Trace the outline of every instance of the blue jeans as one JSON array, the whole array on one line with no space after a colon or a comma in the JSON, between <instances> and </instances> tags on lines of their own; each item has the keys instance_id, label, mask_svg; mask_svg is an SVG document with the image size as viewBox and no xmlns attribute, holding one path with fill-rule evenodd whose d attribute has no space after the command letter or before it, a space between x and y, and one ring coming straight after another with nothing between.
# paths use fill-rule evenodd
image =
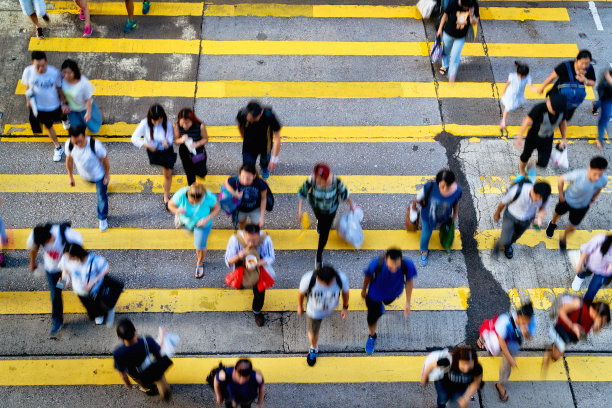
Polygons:
<instances>
[{"instance_id":1,"label":"blue jeans","mask_svg":"<svg viewBox=\"0 0 612 408\"><path fill-rule=\"evenodd\" d=\"M437 403L438 407L446 407L447 402L454 402L464 394L460 392L456 392L452 394L445 390L440 381L435 381L434 383L437 394Z\"/></svg>"},{"instance_id":2,"label":"blue jeans","mask_svg":"<svg viewBox=\"0 0 612 408\"><path fill-rule=\"evenodd\" d=\"M433 228L435 228L435 225L430 225L427 220L423 217L421 211L421 224L422 226L420 238L420 252L427 252L430 239L432 234Z\"/></svg>"},{"instance_id":3,"label":"blue jeans","mask_svg":"<svg viewBox=\"0 0 612 408\"><path fill-rule=\"evenodd\" d=\"M5 226L1 217L0 218L0 238L3 242L4 241L8 238L7 237ZM0 247L1 249L2 245L0 242Z\"/></svg>"},{"instance_id":4,"label":"blue jeans","mask_svg":"<svg viewBox=\"0 0 612 408\"><path fill-rule=\"evenodd\" d=\"M68 118L71 126L86 126L89 131L94 134L98 132L101 126L102 122L102 118L101 113L96 103L92 102L91 119L86 123L84 118L87 110L79 111L72 111L68 114Z\"/></svg>"},{"instance_id":5,"label":"blue jeans","mask_svg":"<svg viewBox=\"0 0 612 408\"><path fill-rule=\"evenodd\" d=\"M258 153L256 154L242 150L242 154L243 158L243 163L251 163L255 165L257 160L257 156L259 156L260 168L265 171L268 167L271 158L271 154L273 150L273 144L269 153Z\"/></svg>"},{"instance_id":6,"label":"blue jeans","mask_svg":"<svg viewBox=\"0 0 612 408\"><path fill-rule=\"evenodd\" d=\"M108 202L107 185L103 183L104 177L101 180L94 182L96 186L97 204L97 216L99 220L106 220L108 216Z\"/></svg>"},{"instance_id":7,"label":"blue jeans","mask_svg":"<svg viewBox=\"0 0 612 408\"><path fill-rule=\"evenodd\" d=\"M455 38L449 35L443 31L442 42L443 40L442 65L444 68L448 68L448 74L449 78L455 78L460 62L461 53L463 46L465 42L465 38Z\"/></svg>"},{"instance_id":8,"label":"blue jeans","mask_svg":"<svg viewBox=\"0 0 612 408\"><path fill-rule=\"evenodd\" d=\"M599 116L598 125L598 137L599 141L603 144L604 140L612 113L612 99L605 99L596 101L594 107L599 109L601 106L601 111ZM609 131L608 134L609 137Z\"/></svg>"},{"instance_id":9,"label":"blue jeans","mask_svg":"<svg viewBox=\"0 0 612 408\"><path fill-rule=\"evenodd\" d=\"M62 290L56 287L57 282L61 279L61 272L51 272L47 271L47 276L51 299L52 305L52 317L54 324L56 321L63 322L63 311Z\"/></svg>"},{"instance_id":10,"label":"blue jeans","mask_svg":"<svg viewBox=\"0 0 612 408\"><path fill-rule=\"evenodd\" d=\"M594 274L588 269L578 275L579 278L584 279L590 275L593 275L589 285L586 293L582 299L587 302L592 302L595 297L597 293L606 283L606 282L610 277Z\"/></svg>"}]
</instances>

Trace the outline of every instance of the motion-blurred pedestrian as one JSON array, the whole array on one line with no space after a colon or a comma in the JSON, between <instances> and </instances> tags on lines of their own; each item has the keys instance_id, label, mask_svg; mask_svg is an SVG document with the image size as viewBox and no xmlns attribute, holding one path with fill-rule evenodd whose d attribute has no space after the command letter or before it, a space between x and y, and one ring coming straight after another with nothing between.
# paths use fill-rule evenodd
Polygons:
<instances>
[{"instance_id":1,"label":"motion-blurred pedestrian","mask_svg":"<svg viewBox=\"0 0 612 408\"><path fill-rule=\"evenodd\" d=\"M132 31L136 28L136 21L134 15L134 0L124 0L127 14L128 18L126 23L124 27L124 33L128 33ZM150 0L143 0L142 5L142 14L147 15L150 10Z\"/></svg>"},{"instance_id":2,"label":"motion-blurred pedestrian","mask_svg":"<svg viewBox=\"0 0 612 408\"><path fill-rule=\"evenodd\" d=\"M529 74L529 67L525 64L515 61L516 68L516 72L509 74L508 80L504 88L501 99L501 102L504 107L500 128L505 131L506 127L506 122L508 114L514 111L523 105L526 99L524 95L527 84L535 93L537 90L532 84L532 80Z\"/></svg>"},{"instance_id":3,"label":"motion-blurred pedestrian","mask_svg":"<svg viewBox=\"0 0 612 408\"><path fill-rule=\"evenodd\" d=\"M194 112L188 108L184 108L179 111L176 125L174 127L174 143L179 145L179 154L186 174L188 187L196 181L196 176L203 178L207 175L207 153L205 147L208 141L208 136L205 124L195 116Z\"/></svg>"},{"instance_id":4,"label":"motion-blurred pedestrian","mask_svg":"<svg viewBox=\"0 0 612 408\"><path fill-rule=\"evenodd\" d=\"M581 246L581 255L578 262L575 267L576 275L572 283L572 290L579 292L586 277L593 276L588 287L588 289L584 297L584 301L589 302L593 301L598 291L605 285L609 285L612 280L612 234L598 234L586 243Z\"/></svg>"},{"instance_id":5,"label":"motion-blurred pedestrian","mask_svg":"<svg viewBox=\"0 0 612 408\"><path fill-rule=\"evenodd\" d=\"M242 230L247 223L254 223L263 228L265 221L265 214L268 195L268 184L258 176L255 164L246 161L240 168L237 176L229 177L223 185L227 190L235 199L239 200L239 204L234 214L232 214L234 222Z\"/></svg>"},{"instance_id":6,"label":"motion-blurred pedestrian","mask_svg":"<svg viewBox=\"0 0 612 408\"><path fill-rule=\"evenodd\" d=\"M68 120L71 126L85 126L92 134L96 134L100 129L102 122L102 115L97 105L93 99L94 87L85 75L82 75L77 63L71 59L67 59L62 64L61 69L63 77L62 84L62 91L68 105L62 105L62 112L68 115Z\"/></svg>"},{"instance_id":7,"label":"motion-blurred pedestrian","mask_svg":"<svg viewBox=\"0 0 612 408\"><path fill-rule=\"evenodd\" d=\"M226 367L218 371L214 379L214 388L216 399L218 404L225 402L225 408L249 408L257 400L256 407L259 408L263 407L264 401L265 387L263 375L258 371L254 370L251 361L243 358L238 360L234 367Z\"/></svg>"},{"instance_id":8,"label":"motion-blurred pedestrian","mask_svg":"<svg viewBox=\"0 0 612 408\"><path fill-rule=\"evenodd\" d=\"M44 31L39 22L39 18L41 18L47 23L51 22L47 13L46 4L44 0L19 0L20 4L22 10L24 15L28 16L36 28L37 38L40 39L45 39Z\"/></svg>"},{"instance_id":9,"label":"motion-blurred pedestrian","mask_svg":"<svg viewBox=\"0 0 612 408\"><path fill-rule=\"evenodd\" d=\"M0 267L6 267L6 262L2 251L4 248L5 250L8 243L8 237L4 223L1 216L0 217ZM2 199L0 199L0 207L2 203Z\"/></svg>"},{"instance_id":10,"label":"motion-blurred pedestrian","mask_svg":"<svg viewBox=\"0 0 612 408\"><path fill-rule=\"evenodd\" d=\"M90 12L88 4L88 0L73 0L75 4L79 9L79 19L85 22L85 26L83 34L83 37L90 37L92 34L92 28L90 16Z\"/></svg>"},{"instance_id":11,"label":"motion-blurred pedestrian","mask_svg":"<svg viewBox=\"0 0 612 408\"><path fill-rule=\"evenodd\" d=\"M610 138L610 133L608 129L611 116L612 116L612 69L610 69L605 71L597 87L598 100L593 102L592 114L595 116L599 115L598 126L598 133L597 148L601 150L605 141L605 134L608 133L608 138ZM601 108L601 113L599 112L599 108Z\"/></svg>"}]
</instances>

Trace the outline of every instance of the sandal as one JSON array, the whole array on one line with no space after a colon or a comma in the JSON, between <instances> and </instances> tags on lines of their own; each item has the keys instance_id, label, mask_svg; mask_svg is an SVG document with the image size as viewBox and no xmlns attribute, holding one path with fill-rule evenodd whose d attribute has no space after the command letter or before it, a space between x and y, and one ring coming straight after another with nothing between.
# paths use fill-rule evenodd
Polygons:
<instances>
[{"instance_id":1,"label":"sandal","mask_svg":"<svg viewBox=\"0 0 612 408\"><path fill-rule=\"evenodd\" d=\"M504 390L504 391L503 395L499 388L497 382L495 385L495 389L497 390L498 396L501 402L506 402L508 399L508 395L507 390Z\"/></svg>"},{"instance_id":2,"label":"sandal","mask_svg":"<svg viewBox=\"0 0 612 408\"><path fill-rule=\"evenodd\" d=\"M599 112L599 110L596 106L595 108L595 104L596 103L592 102L592 115L594 116L598 116Z\"/></svg>"},{"instance_id":3,"label":"sandal","mask_svg":"<svg viewBox=\"0 0 612 408\"><path fill-rule=\"evenodd\" d=\"M482 337L479 337L478 341L477 339L477 346L480 348L478 349L484 350L485 348Z\"/></svg>"},{"instance_id":4,"label":"sandal","mask_svg":"<svg viewBox=\"0 0 612 408\"><path fill-rule=\"evenodd\" d=\"M447 68L441 67L440 68L439 73L442 75L446 75L446 74L448 70Z\"/></svg>"},{"instance_id":5,"label":"sandal","mask_svg":"<svg viewBox=\"0 0 612 408\"><path fill-rule=\"evenodd\" d=\"M195 278L199 279L203 277L204 275L204 264L197 266L195 273ZM201 273L199 273L199 272L201 268Z\"/></svg>"}]
</instances>

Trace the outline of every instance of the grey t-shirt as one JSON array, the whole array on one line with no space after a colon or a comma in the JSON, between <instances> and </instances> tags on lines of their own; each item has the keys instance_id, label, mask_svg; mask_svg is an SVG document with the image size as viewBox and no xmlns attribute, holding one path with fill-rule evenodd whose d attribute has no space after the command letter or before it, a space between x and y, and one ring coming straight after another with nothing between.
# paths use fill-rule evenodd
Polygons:
<instances>
[{"instance_id":1,"label":"grey t-shirt","mask_svg":"<svg viewBox=\"0 0 612 408\"><path fill-rule=\"evenodd\" d=\"M564 181L569 184L565 191L565 200L572 208L579 209L588 207L595 193L606 186L608 182L608 177L605 172L597 181L593 182L589 181L587 174L588 174L588 169L578 169L564 174Z\"/></svg>"},{"instance_id":2,"label":"grey t-shirt","mask_svg":"<svg viewBox=\"0 0 612 408\"><path fill-rule=\"evenodd\" d=\"M535 218L540 208L547 208L550 197L547 199L546 203L542 204L542 200L534 201L531 198L530 194L533 189L533 184L524 183L519 196L514 202L511 202L514 198L519 185L517 184L511 187L503 198L501 203L508 205L507 211L509 211L512 216L521 221L526 221Z\"/></svg>"}]
</instances>

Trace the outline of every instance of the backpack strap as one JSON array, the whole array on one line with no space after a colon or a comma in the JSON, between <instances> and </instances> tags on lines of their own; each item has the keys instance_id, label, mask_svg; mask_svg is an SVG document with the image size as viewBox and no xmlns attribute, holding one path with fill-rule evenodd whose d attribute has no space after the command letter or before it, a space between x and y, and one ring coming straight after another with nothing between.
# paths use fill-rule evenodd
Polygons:
<instances>
[{"instance_id":1,"label":"backpack strap","mask_svg":"<svg viewBox=\"0 0 612 408\"><path fill-rule=\"evenodd\" d=\"M309 284L308 288L305 294L305 296L308 300L309 294L310 296L311 291L314 286L316 282L316 270L313 270L313 271Z\"/></svg>"},{"instance_id":2,"label":"backpack strap","mask_svg":"<svg viewBox=\"0 0 612 408\"><path fill-rule=\"evenodd\" d=\"M376 280L376 279L380 274L382 272L384 261L384 256L380 256L379 258L372 277L372 281Z\"/></svg>"},{"instance_id":3,"label":"backpack strap","mask_svg":"<svg viewBox=\"0 0 612 408\"><path fill-rule=\"evenodd\" d=\"M575 81L570 64L567 60L565 63L566 69L567 67L568 74L570 81L571 84L575 83Z\"/></svg>"},{"instance_id":4,"label":"backpack strap","mask_svg":"<svg viewBox=\"0 0 612 408\"><path fill-rule=\"evenodd\" d=\"M95 156L95 140L94 138L90 136L90 144L89 142L90 148L94 154Z\"/></svg>"},{"instance_id":5,"label":"backpack strap","mask_svg":"<svg viewBox=\"0 0 612 408\"><path fill-rule=\"evenodd\" d=\"M422 208L426 207L428 204L429 199L435 182L434 180L430 180L425 184L424 189L424 196L420 204ZM429 185L429 189L427 189L428 184Z\"/></svg>"},{"instance_id":6,"label":"backpack strap","mask_svg":"<svg viewBox=\"0 0 612 408\"><path fill-rule=\"evenodd\" d=\"M523 179L516 183L517 189L513 198L508 205L511 204L517 200L521 194L522 190L523 187L525 183L531 184L533 183L529 183L525 177L524 179Z\"/></svg>"},{"instance_id":7,"label":"backpack strap","mask_svg":"<svg viewBox=\"0 0 612 408\"><path fill-rule=\"evenodd\" d=\"M67 222L65 222L60 224L59 225L59 234L61 239L65 246L66 244L67 246L68 242L65 234L67 228L70 227L71 224Z\"/></svg>"},{"instance_id":8,"label":"backpack strap","mask_svg":"<svg viewBox=\"0 0 612 408\"><path fill-rule=\"evenodd\" d=\"M242 248L246 249L247 247L246 241L245 241L243 236L242 235L238 230L234 235L238 241L238 242ZM265 231L264 233L260 234L260 237L256 245L257 245L257 249L258 249L260 245L264 242L268 235Z\"/></svg>"},{"instance_id":9,"label":"backpack strap","mask_svg":"<svg viewBox=\"0 0 612 408\"><path fill-rule=\"evenodd\" d=\"M509 314L510 321L519 345L522 345L522 337L523 337L515 322L514 318L511 312Z\"/></svg>"}]
</instances>

